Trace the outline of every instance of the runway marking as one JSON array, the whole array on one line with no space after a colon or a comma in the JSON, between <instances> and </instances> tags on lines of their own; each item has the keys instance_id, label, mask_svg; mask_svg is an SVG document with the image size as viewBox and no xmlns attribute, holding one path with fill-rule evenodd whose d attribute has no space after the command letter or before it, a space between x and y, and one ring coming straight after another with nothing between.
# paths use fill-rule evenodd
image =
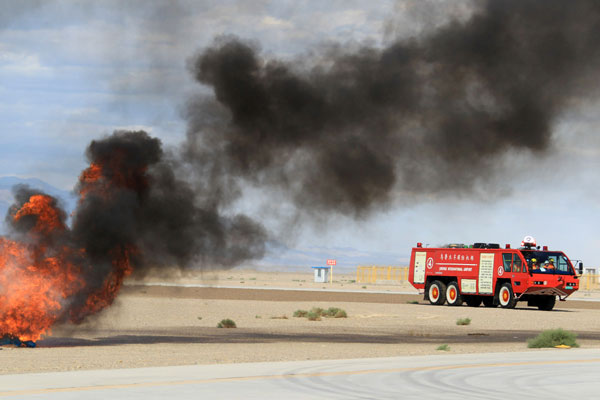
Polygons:
<instances>
[{"instance_id":1,"label":"runway marking","mask_svg":"<svg viewBox=\"0 0 600 400\"><path fill-rule=\"evenodd\" d=\"M150 382L124 384L89 386L28 390L6 391L0 393L0 397L5 397L42 394L74 392L80 392L101 390L170 386L215 383L240 382L258 380L292 379L316 377L343 376L361 375L379 373L387 373L417 371L427 371L495 367L504 367L538 365L574 364L579 363L596 363L600 362L600 358L585 360L566 360L501 363L472 364L420 367L413 367L351 371L320 372L276 375L265 375L241 377L218 378L176 381Z\"/></svg>"}]
</instances>

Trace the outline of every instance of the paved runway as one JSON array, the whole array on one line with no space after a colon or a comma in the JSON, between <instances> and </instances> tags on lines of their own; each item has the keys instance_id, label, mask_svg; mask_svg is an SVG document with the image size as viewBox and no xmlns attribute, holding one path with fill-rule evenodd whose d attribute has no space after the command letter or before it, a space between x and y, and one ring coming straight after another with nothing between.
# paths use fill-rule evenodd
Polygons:
<instances>
[{"instance_id":1,"label":"paved runway","mask_svg":"<svg viewBox=\"0 0 600 400\"><path fill-rule=\"evenodd\" d=\"M588 349L544 350L531 352L454 355L446 354L431 356L366 359L234 364L68 372L0 376L0 398L23 399L146 399L274 399L283 400L302 399L462 399L466 398L489 399L525 398L538 399L597 398L600 388L597 378L600 373L600 350Z\"/></svg>"}]
</instances>

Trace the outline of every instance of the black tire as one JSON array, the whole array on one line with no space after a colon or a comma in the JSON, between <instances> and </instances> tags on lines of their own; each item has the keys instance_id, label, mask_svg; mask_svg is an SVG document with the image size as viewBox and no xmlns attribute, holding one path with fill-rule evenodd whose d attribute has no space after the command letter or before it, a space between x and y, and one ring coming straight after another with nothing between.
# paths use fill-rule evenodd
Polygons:
<instances>
[{"instance_id":1,"label":"black tire","mask_svg":"<svg viewBox=\"0 0 600 400\"><path fill-rule=\"evenodd\" d=\"M512 287L510 283L504 283L500 288L498 292L498 302L502 308L510 309L515 308L517 302Z\"/></svg>"},{"instance_id":2,"label":"black tire","mask_svg":"<svg viewBox=\"0 0 600 400\"><path fill-rule=\"evenodd\" d=\"M482 302L482 297L480 296L472 295L470 296L465 296L465 301L469 307L478 307L480 306Z\"/></svg>"},{"instance_id":3,"label":"black tire","mask_svg":"<svg viewBox=\"0 0 600 400\"><path fill-rule=\"evenodd\" d=\"M538 309L540 310L547 311L551 311L554 307L556 301L556 297L552 295L547 295L549 296L544 296L539 300L538 305Z\"/></svg>"},{"instance_id":4,"label":"black tire","mask_svg":"<svg viewBox=\"0 0 600 400\"><path fill-rule=\"evenodd\" d=\"M432 305L443 305L446 300L446 286L442 281L435 280L429 285L428 292L428 299Z\"/></svg>"},{"instance_id":5,"label":"black tire","mask_svg":"<svg viewBox=\"0 0 600 400\"><path fill-rule=\"evenodd\" d=\"M490 308L497 307L498 305L498 303L494 301L494 296L484 296L482 300L483 300L483 305L486 307Z\"/></svg>"},{"instance_id":6,"label":"black tire","mask_svg":"<svg viewBox=\"0 0 600 400\"><path fill-rule=\"evenodd\" d=\"M448 306L461 306L463 302L463 299L460 293L459 287L457 282L453 281L447 285L446 294L446 301Z\"/></svg>"}]
</instances>

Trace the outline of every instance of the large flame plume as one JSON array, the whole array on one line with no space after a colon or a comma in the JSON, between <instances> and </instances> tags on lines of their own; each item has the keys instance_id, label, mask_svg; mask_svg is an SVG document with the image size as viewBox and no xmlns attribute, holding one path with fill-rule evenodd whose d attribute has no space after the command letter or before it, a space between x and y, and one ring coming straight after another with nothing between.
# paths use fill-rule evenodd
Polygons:
<instances>
[{"instance_id":1,"label":"large flame plume","mask_svg":"<svg viewBox=\"0 0 600 400\"><path fill-rule=\"evenodd\" d=\"M0 237L0 337L15 337L23 341L35 341L50 333L53 325L66 322L78 323L112 304L126 277L135 272L143 273L150 268L165 268L169 266L188 266L194 263L209 262L213 265L228 266L245 259L263 256L265 234L260 226L242 216L222 217L217 210L198 205L190 188L176 178L171 165L164 161L160 141L141 132L116 132L110 137L91 143L86 152L91 164L81 175L76 189L80 197L70 228L67 224L67 216L53 197L25 187L16 187L14 204L7 215L7 222L11 229L11 237Z\"/></svg>"}]
</instances>

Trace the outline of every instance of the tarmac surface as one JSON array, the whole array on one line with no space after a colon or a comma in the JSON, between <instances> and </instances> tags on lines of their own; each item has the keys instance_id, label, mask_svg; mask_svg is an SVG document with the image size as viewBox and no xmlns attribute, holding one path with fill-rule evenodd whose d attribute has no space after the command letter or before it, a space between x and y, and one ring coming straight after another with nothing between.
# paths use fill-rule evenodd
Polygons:
<instances>
[{"instance_id":1,"label":"tarmac surface","mask_svg":"<svg viewBox=\"0 0 600 400\"><path fill-rule=\"evenodd\" d=\"M600 372L600 349L563 349L532 352L470 354L405 357L236 364L80 371L52 373L8 375L0 376L0 398L37 399L161 399L166 398L189 399L308 399L427 399L442 398L447 400L468 398L489 399L525 398L536 399L597 398L597 377Z\"/></svg>"}]
</instances>

